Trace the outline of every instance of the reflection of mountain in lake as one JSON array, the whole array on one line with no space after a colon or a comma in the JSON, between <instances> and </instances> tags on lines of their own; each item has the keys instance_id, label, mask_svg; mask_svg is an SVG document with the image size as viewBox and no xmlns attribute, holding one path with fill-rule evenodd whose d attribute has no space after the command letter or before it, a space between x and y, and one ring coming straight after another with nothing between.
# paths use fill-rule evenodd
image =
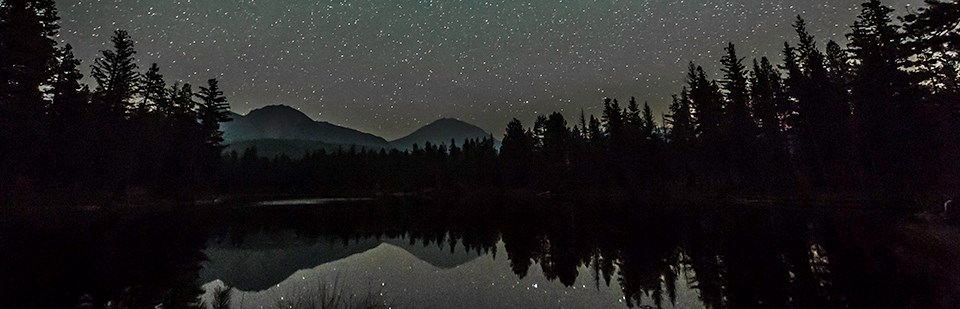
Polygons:
<instances>
[{"instance_id":1,"label":"reflection of mountain in lake","mask_svg":"<svg viewBox=\"0 0 960 309\"><path fill-rule=\"evenodd\" d=\"M288 299L317 294L319 283L331 285L336 282L337 288L344 289L347 298L352 294L362 297L368 293L383 294L382 299L393 308L537 308L551 304L555 307L570 308L620 308L625 307L619 285L615 280L610 286L595 287L592 277L582 275L573 286L567 287L555 280L550 280L535 266L527 276L519 278L510 271L508 259L504 256L484 255L452 268L443 269L422 260L405 249L389 243L383 243L373 249L335 261L292 273L286 280L277 283L262 291L248 292L241 288L233 293L232 303L236 306L242 302L244 308L272 308L281 297ZM701 308L695 290L683 289L679 292L677 308ZM204 286L207 291L228 282L211 281ZM503 242L497 245L496 252L504 252ZM646 296L643 304L652 304L653 300ZM434 251L440 253L449 252L430 247ZM209 291L205 296L208 300L212 295ZM580 271L590 272L585 266ZM671 308L671 304L665 304L664 308Z\"/></svg>"},{"instance_id":2,"label":"reflection of mountain in lake","mask_svg":"<svg viewBox=\"0 0 960 309\"><path fill-rule=\"evenodd\" d=\"M382 239L368 238L348 241L325 239L310 239L299 237L290 231L269 235L262 233L246 236L241 244L235 244L228 240L212 241L204 252L208 258L199 275L203 283L218 279L233 287L247 291L258 291L266 289L282 281L298 270L307 269L368 251L382 244L387 243L405 250L420 260L441 269L452 268L475 259L479 256L476 252L467 252L461 247L457 248L451 253L448 246L444 249L438 248L436 244L426 247L419 243L411 244L407 239Z\"/></svg>"}]
</instances>

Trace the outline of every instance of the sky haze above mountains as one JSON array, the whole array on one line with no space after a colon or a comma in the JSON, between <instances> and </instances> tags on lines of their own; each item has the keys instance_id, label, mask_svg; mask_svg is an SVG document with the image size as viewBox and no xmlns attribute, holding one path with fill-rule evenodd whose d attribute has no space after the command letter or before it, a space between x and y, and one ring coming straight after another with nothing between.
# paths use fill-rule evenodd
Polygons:
<instances>
[{"instance_id":1,"label":"sky haze above mountains","mask_svg":"<svg viewBox=\"0 0 960 309\"><path fill-rule=\"evenodd\" d=\"M117 28L127 29L136 41L141 70L156 61L167 78L199 84L209 78L219 78L235 112L244 113L270 104L292 105L312 118L394 139L439 118L460 118L499 136L510 118L517 117L529 125L537 115L560 110L572 119L583 108L589 114L597 114L602 96L649 101L658 116L681 86L688 61L700 62L716 77L716 65L727 42L733 42L747 59L766 55L779 62L783 40L795 40L790 24L798 13L804 16L822 48L828 39L842 41L859 9L860 0L813 1L809 0L713 0L463 1L431 0L409 1L379 0L349 1L240 0L224 1L58 0L63 29L60 39L72 44L86 71L98 51L108 47L110 33ZM922 0L887 0L900 16L907 4L920 5Z\"/></svg>"}]
</instances>

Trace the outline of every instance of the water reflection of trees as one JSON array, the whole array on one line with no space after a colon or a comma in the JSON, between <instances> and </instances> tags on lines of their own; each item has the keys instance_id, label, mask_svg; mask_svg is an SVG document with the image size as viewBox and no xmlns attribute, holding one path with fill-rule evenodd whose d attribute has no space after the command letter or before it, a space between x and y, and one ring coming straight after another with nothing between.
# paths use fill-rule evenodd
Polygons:
<instances>
[{"instance_id":1,"label":"water reflection of trees","mask_svg":"<svg viewBox=\"0 0 960 309\"><path fill-rule=\"evenodd\" d=\"M451 250L458 244L472 251L496 254L497 242L502 240L513 272L522 279L537 264L546 277L569 286L580 276L590 276L599 289L617 280L629 306L639 305L642 299L653 299L657 307L677 302L677 281L696 290L705 306L713 308L740 307L894 307L938 304L944 301L943 289L935 290L928 274L904 269L904 262L893 255L905 235L889 227L897 223L887 214L854 212L846 213L809 210L734 210L723 205L673 206L605 203L597 201L509 202L487 199L460 199L448 201L423 201L405 200L367 203L363 205L324 206L323 210L305 216L301 210L271 211L272 216L264 216L257 210L236 213L230 217L231 238L241 242L245 232L295 227L298 235L308 237L334 237L345 242L373 237L388 238L407 236L410 242Z\"/></svg>"},{"instance_id":2,"label":"water reflection of trees","mask_svg":"<svg viewBox=\"0 0 960 309\"><path fill-rule=\"evenodd\" d=\"M25 227L9 217L0 222L3 287L6 296L0 307L63 308L86 302L98 307L110 301L123 307L136 308L164 304L170 309L195 304L200 291L197 277L205 241L211 237L243 244L247 236L291 232L308 241L334 239L345 243L370 238L407 238L413 244L435 246L441 250L466 250L506 257L513 272L522 279L533 267L539 267L547 278L571 286L580 275L592 279L597 290L618 283L629 306L639 306L642 299L658 307L677 303L678 289L693 288L707 308L912 307L953 308L958 306L958 250L940 243L940 235L914 225L906 229L891 216L875 213L777 209L767 210L719 205L684 206L592 201L508 201L475 197L444 200L405 199L291 208L278 207L192 212L152 212L148 214L64 219L54 227ZM506 252L496 252L501 240Z\"/></svg>"}]
</instances>

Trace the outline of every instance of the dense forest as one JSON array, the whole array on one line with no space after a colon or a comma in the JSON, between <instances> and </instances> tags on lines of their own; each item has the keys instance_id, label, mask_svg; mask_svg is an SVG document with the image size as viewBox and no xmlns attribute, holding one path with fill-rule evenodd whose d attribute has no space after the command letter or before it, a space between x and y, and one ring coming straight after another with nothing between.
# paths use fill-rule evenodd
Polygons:
<instances>
[{"instance_id":1,"label":"dense forest","mask_svg":"<svg viewBox=\"0 0 960 309\"><path fill-rule=\"evenodd\" d=\"M58 46L55 39L59 31L57 11L52 0L27 1L13 0L0 4L0 137L0 192L1 200L17 205L33 202L40 195L64 195L76 198L103 196L124 197L135 192L150 190L166 196L183 196L186 191L194 192L213 181L220 158L222 135L218 123L228 120L227 102L215 78L196 90L189 84L174 83L168 86L155 63L142 73L135 58L134 41L126 31L116 30L111 40L113 49L103 51L90 67L90 75L96 83L93 89L82 83L81 62L75 58L70 45Z\"/></svg>"},{"instance_id":2,"label":"dense forest","mask_svg":"<svg viewBox=\"0 0 960 309\"><path fill-rule=\"evenodd\" d=\"M602 115L583 115L569 123L561 113L540 116L530 128L515 119L507 125L500 150L491 139L429 144L408 151L343 147L336 152L320 151L295 159L283 155L265 159L254 149L224 154L219 123L229 121L227 101L214 78L196 91L188 83L167 85L156 63L141 73L131 37L120 29L112 36L113 49L103 51L90 67L95 88L81 84L80 61L73 57L70 45L57 45L58 19L53 0L12 0L0 4L0 166L0 196L19 205L45 193L73 196L125 198L137 194L183 197L212 192L331 194L357 194L491 189L557 193L575 191L667 193L686 191L738 194L754 193L843 196L862 198L911 198L955 193L960 181L960 2L928 0L924 7L895 18L892 9L875 0L867 1L851 27L846 46L830 40L822 50L800 15L793 24L797 40L786 42L777 61L767 57L747 61L731 42L725 50L718 79L691 61L685 86L675 97L663 121L658 123L649 105L632 98L624 104L613 98L602 100Z\"/></svg>"}]
</instances>

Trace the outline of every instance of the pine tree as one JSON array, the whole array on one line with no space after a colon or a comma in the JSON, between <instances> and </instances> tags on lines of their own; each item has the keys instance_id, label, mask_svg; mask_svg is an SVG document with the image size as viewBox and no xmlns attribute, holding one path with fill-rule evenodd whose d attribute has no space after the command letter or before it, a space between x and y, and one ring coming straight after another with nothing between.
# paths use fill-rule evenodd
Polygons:
<instances>
[{"instance_id":1,"label":"pine tree","mask_svg":"<svg viewBox=\"0 0 960 309\"><path fill-rule=\"evenodd\" d=\"M726 49L727 55L721 58L722 70L724 74L724 80L722 81L723 89L727 93L726 113L728 131L736 149L745 149L752 140L755 135L756 127L752 120L749 109L749 94L747 84L747 69L742 63L743 58L738 57L734 43L729 43Z\"/></svg>"},{"instance_id":2,"label":"pine tree","mask_svg":"<svg viewBox=\"0 0 960 309\"><path fill-rule=\"evenodd\" d=\"M13 180L22 177L29 180L36 180L44 173L45 161L49 155L48 136L44 108L49 103L45 100L42 87L50 86L57 64L57 52L55 37L59 28L57 13L53 2L49 0L8 0L0 2L0 171L0 197L11 191L14 194L30 194L9 187Z\"/></svg>"},{"instance_id":3,"label":"pine tree","mask_svg":"<svg viewBox=\"0 0 960 309\"><path fill-rule=\"evenodd\" d=\"M906 36L905 47L909 54L905 69L914 73L919 84L930 94L924 103L929 110L925 112L926 117L920 117L927 127L924 132L928 135L936 136L936 146L931 148L940 149L941 153L933 162L924 165L936 168L928 173L935 175L942 175L945 179L941 181L947 186L955 188L960 187L960 160L956 154L960 154L960 1L926 0L926 6L903 17L904 24L903 28ZM932 118L928 115L939 115Z\"/></svg>"},{"instance_id":4,"label":"pine tree","mask_svg":"<svg viewBox=\"0 0 960 309\"><path fill-rule=\"evenodd\" d=\"M960 1L925 0L926 6L903 17L906 40L905 46L910 54L908 68L921 74L920 78L927 87L937 94L943 93L950 94L956 99L960 93Z\"/></svg>"},{"instance_id":5,"label":"pine tree","mask_svg":"<svg viewBox=\"0 0 960 309\"><path fill-rule=\"evenodd\" d=\"M760 61L753 60L753 70L751 75L750 92L753 114L759 125L760 136L769 141L780 141L783 125L781 121L785 116L787 112L786 102L782 87L782 82L779 71L770 63L768 58L762 57Z\"/></svg>"},{"instance_id":6,"label":"pine tree","mask_svg":"<svg viewBox=\"0 0 960 309\"><path fill-rule=\"evenodd\" d=\"M547 117L544 115L538 115L534 123L532 130L532 135L535 149L540 150L544 149L544 140L546 133L546 129Z\"/></svg>"},{"instance_id":7,"label":"pine tree","mask_svg":"<svg viewBox=\"0 0 960 309\"><path fill-rule=\"evenodd\" d=\"M701 66L696 66L691 62L689 66L687 81L689 88L688 100L696 113L695 117L697 124L699 143L702 147L702 156L697 161L702 163L703 170L711 178L718 181L729 176L728 170L730 159L728 144L725 129L724 100L717 82L709 79Z\"/></svg>"},{"instance_id":8,"label":"pine tree","mask_svg":"<svg viewBox=\"0 0 960 309\"><path fill-rule=\"evenodd\" d=\"M689 66L687 81L689 88L688 98L697 114L696 115L698 134L705 148L716 150L723 144L723 139L722 126L724 117L723 112L724 107L722 96L719 91L719 87L715 82L708 79L702 67L696 66L691 62Z\"/></svg>"},{"instance_id":9,"label":"pine tree","mask_svg":"<svg viewBox=\"0 0 960 309\"><path fill-rule=\"evenodd\" d=\"M200 99L197 110L197 115L206 140L207 145L217 148L222 148L221 144L223 141L223 132L219 130L220 123L230 121L227 99L223 96L223 92L219 88L217 79L209 79L206 87L200 87L200 92L194 95Z\"/></svg>"},{"instance_id":10,"label":"pine tree","mask_svg":"<svg viewBox=\"0 0 960 309\"><path fill-rule=\"evenodd\" d=\"M42 97L40 86L48 83L52 77L56 62L57 51L55 38L59 29L57 11L52 0L11 0L0 3L0 104L4 114L10 115L10 112L20 112L29 113L22 116L35 117L40 114Z\"/></svg>"},{"instance_id":11,"label":"pine tree","mask_svg":"<svg viewBox=\"0 0 960 309\"><path fill-rule=\"evenodd\" d=\"M696 126L695 121L692 117L691 104L688 98L688 91L685 86L679 96L674 95L672 103L670 107L671 114L669 114L667 123L671 126L668 132L668 141L676 146L676 148L689 150L695 145L696 139Z\"/></svg>"},{"instance_id":12,"label":"pine tree","mask_svg":"<svg viewBox=\"0 0 960 309\"><path fill-rule=\"evenodd\" d=\"M89 100L89 90L79 82L83 76L78 69L80 62L74 55L71 46L68 44L59 50L59 62L54 72L50 90L51 102L48 109L49 123L48 150L51 156L49 164L50 170L55 172L55 176L48 181L62 185L73 185L86 173L95 172L89 170L89 154L92 148L89 139L90 127L86 119L86 111Z\"/></svg>"},{"instance_id":13,"label":"pine tree","mask_svg":"<svg viewBox=\"0 0 960 309\"><path fill-rule=\"evenodd\" d=\"M500 155L508 157L528 157L533 151L533 137L523 128L523 124L516 117L507 124L507 129L500 146Z\"/></svg>"},{"instance_id":14,"label":"pine tree","mask_svg":"<svg viewBox=\"0 0 960 309\"><path fill-rule=\"evenodd\" d=\"M51 122L57 124L76 124L80 122L81 115L87 101L87 96L85 88L81 85L80 81L84 75L79 71L80 60L76 59L73 53L71 45L67 44L60 51L60 60L56 69L52 84L52 100L50 108Z\"/></svg>"},{"instance_id":15,"label":"pine tree","mask_svg":"<svg viewBox=\"0 0 960 309\"><path fill-rule=\"evenodd\" d=\"M894 11L877 0L870 0L862 5L862 10L852 28L852 32L847 35L850 41L849 47L854 65L855 80L854 89L857 98L855 105L863 121L879 126L889 125L893 118L897 118L899 102L894 98L903 96L907 90L909 81L905 73L899 69L906 62L906 54L901 35L888 15Z\"/></svg>"},{"instance_id":16,"label":"pine tree","mask_svg":"<svg viewBox=\"0 0 960 309\"><path fill-rule=\"evenodd\" d=\"M640 121L642 130L641 136L645 139L652 139L655 137L654 133L657 125L654 119L653 113L648 103L645 101Z\"/></svg>"},{"instance_id":17,"label":"pine tree","mask_svg":"<svg viewBox=\"0 0 960 309\"><path fill-rule=\"evenodd\" d=\"M180 84L175 82L168 90L173 111L170 115L172 117L181 119L188 118L193 118L196 114L197 102L193 100L194 94L192 87L189 83Z\"/></svg>"},{"instance_id":18,"label":"pine tree","mask_svg":"<svg viewBox=\"0 0 960 309\"><path fill-rule=\"evenodd\" d=\"M567 127L567 123L562 114L554 111L547 119L544 126L543 146L544 152L550 155L558 157L564 157L566 154L570 133Z\"/></svg>"},{"instance_id":19,"label":"pine tree","mask_svg":"<svg viewBox=\"0 0 960 309\"><path fill-rule=\"evenodd\" d=\"M635 97L631 97L626 110L625 114L625 118L626 122L631 129L641 130L644 126L643 121L641 114L641 109Z\"/></svg>"},{"instance_id":20,"label":"pine tree","mask_svg":"<svg viewBox=\"0 0 960 309\"><path fill-rule=\"evenodd\" d=\"M168 95L165 82L157 64L153 63L144 76L142 92L142 101L138 108L145 110L154 110L164 115L168 115L171 111L172 107Z\"/></svg>"},{"instance_id":21,"label":"pine tree","mask_svg":"<svg viewBox=\"0 0 960 309\"><path fill-rule=\"evenodd\" d=\"M899 68L906 64L907 51L903 44L903 37L889 16L894 11L877 0L871 0L862 4L862 10L848 35L854 75L852 84L854 103L861 134L860 147L865 168L873 175L872 182L884 191L904 193L907 188L900 186L911 182L920 163L918 149L923 147L917 127L920 95L915 94L910 76Z\"/></svg>"},{"instance_id":22,"label":"pine tree","mask_svg":"<svg viewBox=\"0 0 960 309\"><path fill-rule=\"evenodd\" d=\"M850 113L849 105L843 98L842 93L832 79L826 63L826 56L817 48L815 38L807 31L805 22L799 15L793 25L800 42L795 49L786 42L784 50L784 68L787 72L786 84L786 92L792 100L777 100L782 103L791 102L796 106L795 110L788 112L789 117L787 126L791 128L790 135L797 140L795 151L798 155L803 174L809 176L811 182L826 187L849 182L836 177L848 174L849 117ZM834 183L827 183L828 177L834 179Z\"/></svg>"},{"instance_id":23,"label":"pine tree","mask_svg":"<svg viewBox=\"0 0 960 309\"><path fill-rule=\"evenodd\" d=\"M846 52L839 44L832 40L830 40L827 45L826 50L826 65L831 82L840 86L845 87L849 79L850 67L848 63L849 58Z\"/></svg>"},{"instance_id":24,"label":"pine tree","mask_svg":"<svg viewBox=\"0 0 960 309\"><path fill-rule=\"evenodd\" d=\"M606 139L602 127L601 120L592 115L591 114L589 122L589 130L588 128L590 142L595 146L600 146L604 144Z\"/></svg>"},{"instance_id":25,"label":"pine tree","mask_svg":"<svg viewBox=\"0 0 960 309\"><path fill-rule=\"evenodd\" d=\"M124 116L132 107L132 98L135 93L139 79L138 67L134 58L135 52L132 39L125 30L116 30L111 40L113 44L113 50L103 50L100 57L96 59L92 68L92 76L98 84L96 92L103 106L108 113L116 117Z\"/></svg>"},{"instance_id":26,"label":"pine tree","mask_svg":"<svg viewBox=\"0 0 960 309\"><path fill-rule=\"evenodd\" d=\"M604 98L603 103L603 109L601 119L603 121L606 136L611 144L612 148L622 147L624 142L625 120L624 112L616 99Z\"/></svg>"}]
</instances>

